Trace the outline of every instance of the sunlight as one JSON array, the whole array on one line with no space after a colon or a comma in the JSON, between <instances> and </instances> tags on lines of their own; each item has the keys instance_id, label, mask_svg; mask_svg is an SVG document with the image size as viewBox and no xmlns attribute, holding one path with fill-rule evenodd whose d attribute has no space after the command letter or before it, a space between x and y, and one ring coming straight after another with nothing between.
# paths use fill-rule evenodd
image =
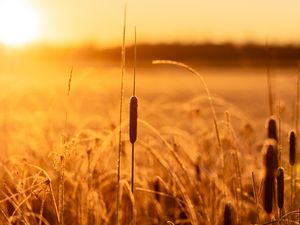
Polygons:
<instances>
[{"instance_id":1,"label":"sunlight","mask_svg":"<svg viewBox=\"0 0 300 225\"><path fill-rule=\"evenodd\" d=\"M0 0L0 42L4 44L14 46L18 46L23 45L32 41L37 38L38 34L38 17L36 13L32 7L27 3L23 0Z\"/></svg>"}]
</instances>

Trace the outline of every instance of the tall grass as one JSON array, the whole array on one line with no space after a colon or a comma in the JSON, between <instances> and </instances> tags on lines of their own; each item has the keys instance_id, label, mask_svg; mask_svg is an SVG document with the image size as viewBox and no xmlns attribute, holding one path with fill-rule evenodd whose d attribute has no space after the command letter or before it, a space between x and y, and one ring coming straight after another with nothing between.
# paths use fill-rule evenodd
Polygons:
<instances>
[{"instance_id":1,"label":"tall grass","mask_svg":"<svg viewBox=\"0 0 300 225\"><path fill-rule=\"evenodd\" d=\"M117 205L116 210L117 216L117 224L119 224L119 217L120 197L120 189L121 169L121 162L122 142L122 131L121 126L122 122L123 104L124 79L125 69L125 48L126 28L126 6L125 4L124 11L124 16L123 35L122 47L121 58L121 77L120 96L120 102L119 121L119 134L118 149L117 168L117 199L116 203Z\"/></svg>"}]
</instances>

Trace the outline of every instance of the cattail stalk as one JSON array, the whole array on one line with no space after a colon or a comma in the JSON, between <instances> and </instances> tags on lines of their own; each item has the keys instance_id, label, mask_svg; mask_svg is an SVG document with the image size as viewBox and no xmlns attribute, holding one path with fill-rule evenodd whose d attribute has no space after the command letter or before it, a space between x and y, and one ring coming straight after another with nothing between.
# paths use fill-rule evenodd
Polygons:
<instances>
[{"instance_id":1,"label":"cattail stalk","mask_svg":"<svg viewBox=\"0 0 300 225\"><path fill-rule=\"evenodd\" d=\"M268 95L269 109L271 117L273 114L273 95L272 86L270 70L270 51L267 40L265 44L266 48L266 54L267 70L267 79Z\"/></svg>"},{"instance_id":2,"label":"cattail stalk","mask_svg":"<svg viewBox=\"0 0 300 225\"><path fill-rule=\"evenodd\" d=\"M122 142L122 130L121 132L122 126L122 122L123 102L123 93L124 89L123 84L124 84L125 64L125 48L126 20L126 4L124 7L124 15L123 34L122 48L121 55L121 78L120 97L120 102L119 121L119 137L118 150L117 169L117 211L116 209L117 217L117 224L119 224L119 216L120 198L120 187L121 167L121 162Z\"/></svg>"},{"instance_id":3,"label":"cattail stalk","mask_svg":"<svg viewBox=\"0 0 300 225\"><path fill-rule=\"evenodd\" d=\"M131 184L131 190L133 194L134 192L134 148L137 137L137 118L138 114L137 110L138 106L138 100L136 96L135 95L135 90L136 70L136 28L135 30L135 39L134 58L134 69L133 88L133 95L130 100L130 109L129 128L129 137L132 147L132 174L131 179L132 177Z\"/></svg>"},{"instance_id":4,"label":"cattail stalk","mask_svg":"<svg viewBox=\"0 0 300 225\"><path fill-rule=\"evenodd\" d=\"M300 98L300 61L298 61L298 65L299 71L297 77L297 84L296 91L297 89L296 104L295 120L296 136L300 135L299 134L299 114Z\"/></svg>"},{"instance_id":5,"label":"cattail stalk","mask_svg":"<svg viewBox=\"0 0 300 225\"><path fill-rule=\"evenodd\" d=\"M296 121L295 125L296 129L296 137L298 137L299 133L299 114L300 98L300 60L298 60L298 66L297 83L297 88L296 105ZM296 184L297 180L295 176L294 181L295 179L294 186L298 185ZM296 190L294 193L295 198L294 196L295 200L296 198ZM300 214L299 216L299 222L300 220ZM298 148L295 148L295 152L297 149ZM295 155L296 157L296 154Z\"/></svg>"},{"instance_id":6,"label":"cattail stalk","mask_svg":"<svg viewBox=\"0 0 300 225\"><path fill-rule=\"evenodd\" d=\"M279 166L283 165L282 164L282 130L281 113L281 103L279 100L278 107L278 158Z\"/></svg>"}]
</instances>

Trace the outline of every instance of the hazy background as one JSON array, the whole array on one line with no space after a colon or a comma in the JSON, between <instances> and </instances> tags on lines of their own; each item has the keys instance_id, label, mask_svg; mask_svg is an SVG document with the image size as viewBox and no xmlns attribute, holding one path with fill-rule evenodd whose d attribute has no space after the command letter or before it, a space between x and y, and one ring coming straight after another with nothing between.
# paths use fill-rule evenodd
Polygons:
<instances>
[{"instance_id":1,"label":"hazy background","mask_svg":"<svg viewBox=\"0 0 300 225\"><path fill-rule=\"evenodd\" d=\"M25 96L29 90L39 89L38 93L43 92L54 93L60 96L65 94L64 88L68 79L70 69L74 67L73 85L81 90L77 97L87 94L93 82L94 94L100 91L112 94L117 93L119 86L122 35L125 3L127 8L126 47L126 84L129 91L131 86L133 59L134 27L137 27L137 56L138 88L141 97L152 99L166 97L179 100L203 93L200 83L195 83L194 78L182 70L168 66L155 66L150 63L155 59L170 59L184 62L194 67L205 77L213 94L222 97L244 109L250 115L264 118L268 113L266 76L268 67L272 78L275 96L287 107L294 107L296 78L298 73L298 61L300 57L300 31L298 27L300 20L300 3L296 1L259 0L245 1L232 0L226 1L204 1L194 0L186 1L156 0L150 1L130 0L126 1L80 0L49 1L31 0L0 0L0 68L0 72L4 98L10 101L18 95ZM293 121L293 111L287 116L289 121Z\"/></svg>"},{"instance_id":2,"label":"hazy background","mask_svg":"<svg viewBox=\"0 0 300 225\"><path fill-rule=\"evenodd\" d=\"M246 1L235 0L223 1L214 0L210 1L197 0L181 1L166 0L162 1L158 0L147 1L143 0L114 1L96 0L66 0L62 1L56 0L49 1L31 0L24 0L34 8L38 15L39 21L39 41L63 44L94 43L102 47L119 45L121 40L124 5L127 4L127 11L128 43L132 42L133 27L137 25L139 42L148 43L171 43L175 42L186 43L192 43L211 42L216 43L227 42L240 43L251 42L263 44L267 40L272 43L282 44L287 43L299 44L300 32L298 25L300 21L299 9L300 5L299 1L295 0L282 1L278 0L268 0L262 1L258 0Z\"/></svg>"},{"instance_id":3,"label":"hazy background","mask_svg":"<svg viewBox=\"0 0 300 225\"><path fill-rule=\"evenodd\" d=\"M56 0L49 1L31 0L1 0L0 3L10 2L15 10L9 13L19 18L24 7L29 8L34 12L36 31L35 37L29 42L36 42L65 45L79 45L94 44L101 47L110 47L120 45L121 40L124 5L127 4L127 13L128 43L133 43L133 27L137 26L139 43L197 43L208 42L217 43L230 42L240 44L250 42L264 44L266 40L274 44L299 44L300 31L298 27L300 19L299 9L300 3L296 0L281 1L277 0L267 0L263 1L257 0L248 1L230 0L225 2L216 0L208 1L197 0L181 1L166 0L162 1L156 0L149 1L141 0L114 1L96 0L66 0L62 1ZM1 27L9 25L11 21L5 20Z\"/></svg>"}]
</instances>

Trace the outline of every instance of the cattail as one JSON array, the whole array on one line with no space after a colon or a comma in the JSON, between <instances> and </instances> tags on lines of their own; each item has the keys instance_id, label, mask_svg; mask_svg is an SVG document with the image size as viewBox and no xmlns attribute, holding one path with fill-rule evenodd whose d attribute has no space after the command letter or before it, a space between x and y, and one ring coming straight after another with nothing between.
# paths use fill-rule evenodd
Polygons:
<instances>
[{"instance_id":1,"label":"cattail","mask_svg":"<svg viewBox=\"0 0 300 225\"><path fill-rule=\"evenodd\" d=\"M278 166L278 162L277 149L275 145L273 143L267 142L266 145L265 160L264 158L265 162L266 174L273 175L274 175L276 171Z\"/></svg>"},{"instance_id":2,"label":"cattail","mask_svg":"<svg viewBox=\"0 0 300 225\"><path fill-rule=\"evenodd\" d=\"M227 225L232 225L234 224L233 209L232 205L230 203L226 203L225 205L224 212L224 223L222 224Z\"/></svg>"},{"instance_id":3,"label":"cattail","mask_svg":"<svg viewBox=\"0 0 300 225\"><path fill-rule=\"evenodd\" d=\"M264 208L266 212L270 214L272 211L273 197L275 180L274 175L277 168L276 160L277 156L274 145L271 143L267 143L266 151L265 156L265 168L266 170L264 182Z\"/></svg>"},{"instance_id":4,"label":"cattail","mask_svg":"<svg viewBox=\"0 0 300 225\"><path fill-rule=\"evenodd\" d=\"M134 68L133 87L133 91L132 95L133 95L130 100L130 111L129 130L129 135L130 141L132 144L132 145L136 142L137 136L137 118L138 114L137 112L138 104L138 100L136 96L136 54L137 50L136 49L137 45L136 38L136 27L135 30L135 39L134 58Z\"/></svg>"},{"instance_id":5,"label":"cattail","mask_svg":"<svg viewBox=\"0 0 300 225\"><path fill-rule=\"evenodd\" d=\"M275 119L271 117L268 121L267 128L267 137L271 139L273 139L277 141L278 141L277 130L276 121Z\"/></svg>"},{"instance_id":6,"label":"cattail","mask_svg":"<svg viewBox=\"0 0 300 225\"><path fill-rule=\"evenodd\" d=\"M289 162L291 166L291 207L292 211L294 209L295 201L295 167L294 167L296 160L296 135L294 131L292 129L289 134Z\"/></svg>"},{"instance_id":7,"label":"cattail","mask_svg":"<svg viewBox=\"0 0 300 225\"><path fill-rule=\"evenodd\" d=\"M277 182L277 192L278 208L281 209L282 209L284 204L284 169L283 167L279 167L278 169Z\"/></svg>"},{"instance_id":8,"label":"cattail","mask_svg":"<svg viewBox=\"0 0 300 225\"><path fill-rule=\"evenodd\" d=\"M155 198L159 203L160 198L160 195L158 194L160 191L160 183L159 179L156 179L154 183L155 197Z\"/></svg>"},{"instance_id":9,"label":"cattail","mask_svg":"<svg viewBox=\"0 0 300 225\"><path fill-rule=\"evenodd\" d=\"M131 186L131 190L134 195L134 166L135 162L134 161L135 159L134 154L135 156L134 149L134 145L136 141L137 137L137 121L138 111L137 113L138 105L138 100L135 94L136 84L136 45L137 47L136 40L136 27L135 30L135 39L134 58L134 68L133 87L133 95L130 100L130 109L129 128L129 137L132 147L132 161L131 182L132 182Z\"/></svg>"},{"instance_id":10,"label":"cattail","mask_svg":"<svg viewBox=\"0 0 300 225\"><path fill-rule=\"evenodd\" d=\"M296 158L296 136L294 131L292 131L294 130L290 131L289 136L289 162L291 166L294 166L296 160L295 156Z\"/></svg>"},{"instance_id":11,"label":"cattail","mask_svg":"<svg viewBox=\"0 0 300 225\"><path fill-rule=\"evenodd\" d=\"M129 127L129 131L130 141L133 145L136 141L137 137L137 116L138 100L136 96L132 96L130 100L130 114Z\"/></svg>"},{"instance_id":12,"label":"cattail","mask_svg":"<svg viewBox=\"0 0 300 225\"><path fill-rule=\"evenodd\" d=\"M267 174L264 181L264 207L265 211L269 214L272 212L273 198L274 184L274 176L272 175Z\"/></svg>"}]
</instances>

